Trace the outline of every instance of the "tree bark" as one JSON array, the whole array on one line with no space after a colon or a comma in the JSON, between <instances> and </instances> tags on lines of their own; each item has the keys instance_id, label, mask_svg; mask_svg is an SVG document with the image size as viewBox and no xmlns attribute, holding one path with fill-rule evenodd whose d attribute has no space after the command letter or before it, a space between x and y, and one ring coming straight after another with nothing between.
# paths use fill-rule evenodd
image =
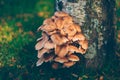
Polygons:
<instances>
[{"instance_id":1,"label":"tree bark","mask_svg":"<svg viewBox=\"0 0 120 80\"><path fill-rule=\"evenodd\" d=\"M56 4L55 9L57 11L63 11L69 14L73 17L75 23L78 23L81 27L83 32L87 38L89 42L89 47L86 54L84 56L86 60L86 62L85 64L87 68L94 68L98 69L102 67L105 61L109 56L108 55L114 54L114 45L113 47L114 41L114 30L113 26L114 12L114 7L115 1L113 0L56 0Z\"/></svg>"}]
</instances>

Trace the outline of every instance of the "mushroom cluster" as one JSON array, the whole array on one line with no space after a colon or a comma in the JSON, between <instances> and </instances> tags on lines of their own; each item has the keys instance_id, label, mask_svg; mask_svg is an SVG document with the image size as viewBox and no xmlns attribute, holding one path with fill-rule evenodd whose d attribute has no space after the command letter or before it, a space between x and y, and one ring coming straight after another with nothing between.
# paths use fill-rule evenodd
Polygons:
<instances>
[{"instance_id":1,"label":"mushroom cluster","mask_svg":"<svg viewBox=\"0 0 120 80\"><path fill-rule=\"evenodd\" d=\"M53 68L54 68L58 65L56 64L61 64L63 68L64 67L69 67L73 66L76 62L80 60L80 59L75 53L85 54L86 51L88 47L88 42L87 40L81 31L81 30L80 26L74 23L72 17L68 15L68 14L64 12L58 11L59 12L55 12L54 16L45 20L44 19L43 25L38 28L38 31L42 31L42 37L37 40L37 44L35 45L35 49L38 50L38 55L37 57L39 58L36 64L39 66L44 62L53 62Z\"/></svg>"}]
</instances>

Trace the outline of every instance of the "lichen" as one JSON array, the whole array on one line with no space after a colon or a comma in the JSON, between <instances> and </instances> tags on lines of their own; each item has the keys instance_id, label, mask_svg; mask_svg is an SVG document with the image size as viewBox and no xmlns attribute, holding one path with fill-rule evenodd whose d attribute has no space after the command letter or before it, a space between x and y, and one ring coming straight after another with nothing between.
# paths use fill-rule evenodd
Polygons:
<instances>
[{"instance_id":1,"label":"lichen","mask_svg":"<svg viewBox=\"0 0 120 80\"><path fill-rule=\"evenodd\" d=\"M70 0L70 2L66 0L60 0L56 2L58 3L57 4L61 1L62 1L63 5L62 11L63 11L71 15L72 16L73 16L75 22L81 25L83 25L83 24L85 21L86 14L84 9L86 4L86 0L77 0L78 2L75 1L74 3L74 0L73 1L72 3ZM60 8L56 7L58 11L60 10L58 9Z\"/></svg>"},{"instance_id":2,"label":"lichen","mask_svg":"<svg viewBox=\"0 0 120 80\"><path fill-rule=\"evenodd\" d=\"M85 58L90 59L94 58L94 57L96 54L97 53L96 48L97 47L96 43L93 43L93 44L89 46L88 50L89 54L85 54Z\"/></svg>"}]
</instances>

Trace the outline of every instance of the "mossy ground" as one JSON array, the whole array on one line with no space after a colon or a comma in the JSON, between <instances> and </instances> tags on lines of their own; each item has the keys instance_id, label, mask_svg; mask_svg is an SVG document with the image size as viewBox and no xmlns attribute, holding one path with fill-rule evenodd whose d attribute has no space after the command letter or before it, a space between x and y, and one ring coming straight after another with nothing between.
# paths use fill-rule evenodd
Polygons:
<instances>
[{"instance_id":1,"label":"mossy ground","mask_svg":"<svg viewBox=\"0 0 120 80\"><path fill-rule=\"evenodd\" d=\"M107 61L104 66L105 67L100 70L94 71L93 69L89 70L86 71L83 67L84 66L73 66L72 68L68 69L63 69L55 70L51 68L49 63L41 65L43 66L37 67L36 66L37 57L37 53L34 48L34 47L36 43L36 39L42 34L37 32L37 28L41 25L44 19L49 17L53 14L54 10L54 0L0 0L0 80L103 80L102 77L105 80L120 80L120 74L119 76L120 70L120 44L119 40L120 30L120 0L116 0L116 14L117 18L116 25L116 38L117 44L116 53L117 55Z\"/></svg>"}]
</instances>

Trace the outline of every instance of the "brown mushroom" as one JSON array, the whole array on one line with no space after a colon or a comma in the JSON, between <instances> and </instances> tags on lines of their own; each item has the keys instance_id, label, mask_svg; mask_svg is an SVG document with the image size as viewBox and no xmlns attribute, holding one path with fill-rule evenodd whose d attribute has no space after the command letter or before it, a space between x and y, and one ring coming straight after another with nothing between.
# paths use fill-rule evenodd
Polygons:
<instances>
[{"instance_id":1,"label":"brown mushroom","mask_svg":"<svg viewBox=\"0 0 120 80\"><path fill-rule=\"evenodd\" d=\"M66 62L62 65L68 68L74 65L76 62L70 61L71 62Z\"/></svg>"},{"instance_id":2,"label":"brown mushroom","mask_svg":"<svg viewBox=\"0 0 120 80\"><path fill-rule=\"evenodd\" d=\"M36 66L39 66L43 64L44 60L43 55L41 58L40 57L36 63Z\"/></svg>"},{"instance_id":3,"label":"brown mushroom","mask_svg":"<svg viewBox=\"0 0 120 80\"><path fill-rule=\"evenodd\" d=\"M65 16L64 18L63 16L63 21L66 23L70 24L73 23L73 20L71 16Z\"/></svg>"},{"instance_id":4,"label":"brown mushroom","mask_svg":"<svg viewBox=\"0 0 120 80\"><path fill-rule=\"evenodd\" d=\"M55 54L59 56L60 57L64 57L68 52L68 48L65 44L64 46L62 45L63 46L56 45L55 50Z\"/></svg>"},{"instance_id":5,"label":"brown mushroom","mask_svg":"<svg viewBox=\"0 0 120 80\"><path fill-rule=\"evenodd\" d=\"M43 48L44 45L47 40L48 42L48 36L44 33L43 32L42 37L35 46L36 51L37 50L41 50L39 49Z\"/></svg>"},{"instance_id":6,"label":"brown mushroom","mask_svg":"<svg viewBox=\"0 0 120 80\"><path fill-rule=\"evenodd\" d=\"M50 31L46 33L51 36L52 35L56 33L58 33L58 31L56 30L52 30L54 31Z\"/></svg>"},{"instance_id":7,"label":"brown mushroom","mask_svg":"<svg viewBox=\"0 0 120 80\"><path fill-rule=\"evenodd\" d=\"M46 19L45 19L43 23L44 25L49 24L54 24L53 20L50 18Z\"/></svg>"},{"instance_id":8,"label":"brown mushroom","mask_svg":"<svg viewBox=\"0 0 120 80\"><path fill-rule=\"evenodd\" d=\"M61 30L64 26L64 21L62 19L58 18L56 18L55 21L55 23L57 27L57 29Z\"/></svg>"},{"instance_id":9,"label":"brown mushroom","mask_svg":"<svg viewBox=\"0 0 120 80\"><path fill-rule=\"evenodd\" d=\"M44 54L50 50L44 48L40 50L38 50L38 56L36 57L41 58L43 55Z\"/></svg>"},{"instance_id":10,"label":"brown mushroom","mask_svg":"<svg viewBox=\"0 0 120 80\"><path fill-rule=\"evenodd\" d=\"M77 53L85 54L86 50L81 47L79 47L79 52Z\"/></svg>"},{"instance_id":11,"label":"brown mushroom","mask_svg":"<svg viewBox=\"0 0 120 80\"><path fill-rule=\"evenodd\" d=\"M62 48L58 45L55 45L55 54L58 55L58 54L61 49Z\"/></svg>"},{"instance_id":12,"label":"brown mushroom","mask_svg":"<svg viewBox=\"0 0 120 80\"><path fill-rule=\"evenodd\" d=\"M79 61L79 57L73 54L72 54L68 56L68 60L73 61Z\"/></svg>"},{"instance_id":13,"label":"brown mushroom","mask_svg":"<svg viewBox=\"0 0 120 80\"><path fill-rule=\"evenodd\" d=\"M73 24L69 25L71 26L65 26L63 29L66 34L68 34L68 36L74 36L76 34L76 30Z\"/></svg>"},{"instance_id":14,"label":"brown mushroom","mask_svg":"<svg viewBox=\"0 0 120 80\"><path fill-rule=\"evenodd\" d=\"M62 44L67 42L68 40L66 37L62 36L59 34L53 34L52 36L51 34L51 39L53 42L54 43L57 45L62 45Z\"/></svg>"},{"instance_id":15,"label":"brown mushroom","mask_svg":"<svg viewBox=\"0 0 120 80\"><path fill-rule=\"evenodd\" d=\"M81 40L85 40L85 36L81 33L77 33L77 35L76 33L72 40L74 41Z\"/></svg>"},{"instance_id":16,"label":"brown mushroom","mask_svg":"<svg viewBox=\"0 0 120 80\"><path fill-rule=\"evenodd\" d=\"M61 29L60 32L61 35L66 36L67 35L63 29Z\"/></svg>"},{"instance_id":17,"label":"brown mushroom","mask_svg":"<svg viewBox=\"0 0 120 80\"><path fill-rule=\"evenodd\" d=\"M81 29L79 25L78 24L74 24L74 26L77 32L80 33L81 31Z\"/></svg>"},{"instance_id":18,"label":"brown mushroom","mask_svg":"<svg viewBox=\"0 0 120 80\"><path fill-rule=\"evenodd\" d=\"M76 47L72 45L69 45L68 47L68 51L73 52L71 53L78 52L79 52L79 49Z\"/></svg>"},{"instance_id":19,"label":"brown mushroom","mask_svg":"<svg viewBox=\"0 0 120 80\"><path fill-rule=\"evenodd\" d=\"M53 60L56 62L63 63L68 62L68 59L65 57L60 58L62 57L57 57Z\"/></svg>"},{"instance_id":20,"label":"brown mushroom","mask_svg":"<svg viewBox=\"0 0 120 80\"><path fill-rule=\"evenodd\" d=\"M39 29L43 31L48 32L52 31L56 29L56 25L47 24L45 25L40 26L40 28Z\"/></svg>"},{"instance_id":21,"label":"brown mushroom","mask_svg":"<svg viewBox=\"0 0 120 80\"><path fill-rule=\"evenodd\" d=\"M60 49L57 55L60 57L63 57L67 55L68 51L68 46L67 45L64 45L60 46Z\"/></svg>"},{"instance_id":22,"label":"brown mushroom","mask_svg":"<svg viewBox=\"0 0 120 80\"><path fill-rule=\"evenodd\" d=\"M83 49L87 49L88 47L88 41L86 40L81 40L83 41L79 41L79 43L82 47Z\"/></svg>"},{"instance_id":23,"label":"brown mushroom","mask_svg":"<svg viewBox=\"0 0 120 80\"><path fill-rule=\"evenodd\" d=\"M57 13L56 11L54 15L58 17L62 17L69 16L67 13L59 11L57 11Z\"/></svg>"},{"instance_id":24,"label":"brown mushroom","mask_svg":"<svg viewBox=\"0 0 120 80\"><path fill-rule=\"evenodd\" d=\"M48 40L50 41L46 41L45 45L44 43L44 48L48 49L52 49L55 48L55 45L52 41Z\"/></svg>"}]
</instances>

